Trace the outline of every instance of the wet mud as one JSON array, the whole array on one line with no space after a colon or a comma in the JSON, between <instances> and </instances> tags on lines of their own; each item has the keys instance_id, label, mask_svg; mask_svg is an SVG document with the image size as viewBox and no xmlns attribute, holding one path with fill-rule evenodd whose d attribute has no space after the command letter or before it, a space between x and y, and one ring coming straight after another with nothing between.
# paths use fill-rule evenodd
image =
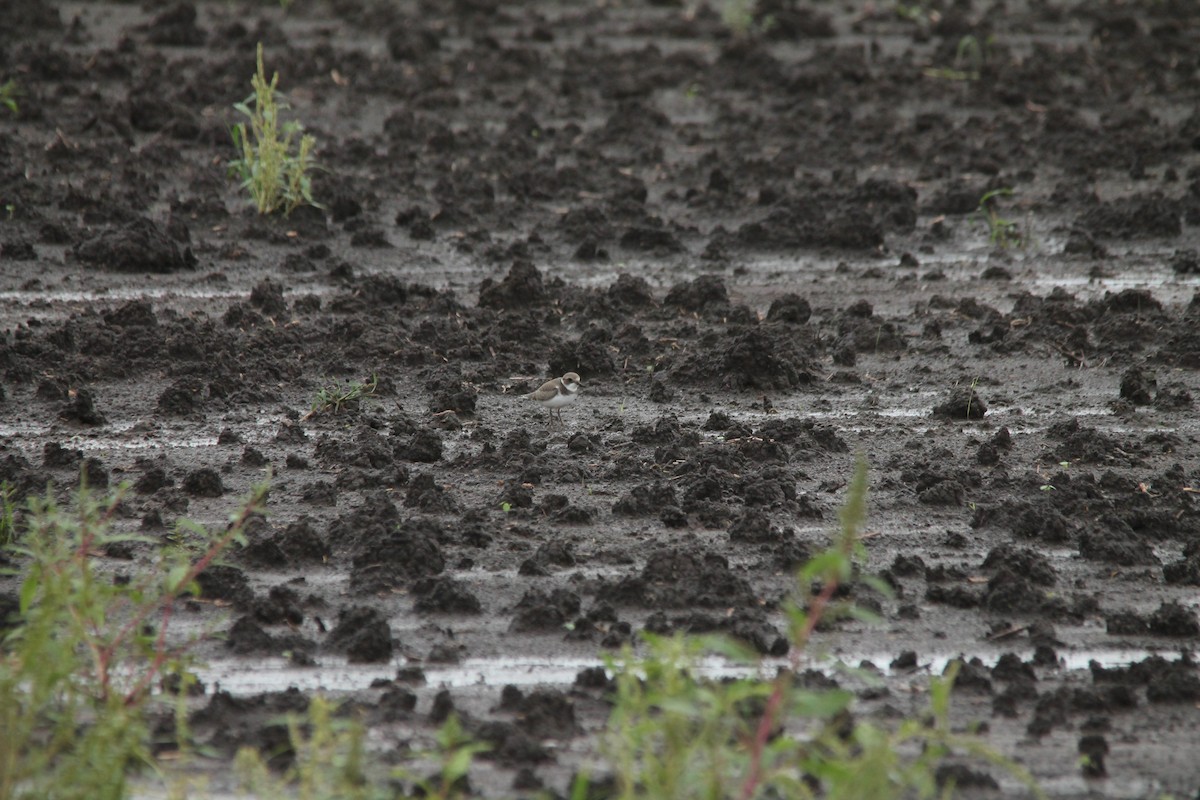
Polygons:
<instances>
[{"instance_id":1,"label":"wet mud","mask_svg":"<svg viewBox=\"0 0 1200 800\"><path fill-rule=\"evenodd\" d=\"M1186 748L1199 739L1200 523L1195 393L1200 362L1200 111L1200 15L1192 3L1049 2L910 4L769 2L747 32L731 32L712 3L305 2L81 3L11 0L0 33L0 81L17 80L19 113L0 112L0 478L25 494L128 483L116 522L170 546L180 518L218 527L251 485L271 473L269 515L251 524L247 545L205 576L187 620L225 632L200 654L211 665L191 723L200 741L230 758L245 743L291 759L280 718L324 684L367 721L386 761L428 737L452 711L491 749L471 785L489 797L565 791L572 773L595 764L609 685L599 654L636 642L638 631L729 634L771 660L787 654L782 605L812 588L795 584L795 569L827 543L858 454L872 467L866 570L884 577L889 596L856 581L845 592L883 622L831 621L818 632L811 666L866 663L883 685L812 674L859 691L857 714L918 714L925 677L958 659L955 724L984 724L988 742L1029 769L1053 797L1194 795L1200 785ZM316 207L260 218L228 174L235 103L246 97L260 40L296 118L317 138ZM524 395L567 370L582 376L582 394L557 423ZM952 763L943 777L973 796L1021 793L1001 771ZM320 389L374 379L374 394L313 413ZM151 565L155 543L115 546L102 556L128 571ZM0 611L15 607L12 582L0 585Z\"/></svg>"}]
</instances>

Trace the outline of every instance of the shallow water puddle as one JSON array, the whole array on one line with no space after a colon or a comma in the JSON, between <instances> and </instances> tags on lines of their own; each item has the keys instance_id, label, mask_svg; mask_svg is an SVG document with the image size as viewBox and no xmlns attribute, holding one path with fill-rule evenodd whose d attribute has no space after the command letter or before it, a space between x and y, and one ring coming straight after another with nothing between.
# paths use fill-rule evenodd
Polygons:
<instances>
[{"instance_id":1,"label":"shallow water puddle","mask_svg":"<svg viewBox=\"0 0 1200 800\"><path fill-rule=\"evenodd\" d=\"M218 446L219 440L215 433L197 433L193 431L173 430L157 424L151 429L138 429L139 422L109 422L97 432L75 432L67 434L62 446L89 452L152 449L196 449ZM0 422L0 438L9 438L19 445L24 441L32 441L38 437L47 437L64 431L51 425L32 422ZM279 425L286 419L281 415L277 417L261 417L242 434L242 444L261 444L271 441ZM219 431L223 424L208 424L194 427L198 430Z\"/></svg>"},{"instance_id":2,"label":"shallow water puddle","mask_svg":"<svg viewBox=\"0 0 1200 800\"><path fill-rule=\"evenodd\" d=\"M357 691L369 688L373 681L394 679L397 668L408 665L401 661L384 664L351 664L340 658L323 657L319 666L298 668L282 657L251 661L243 659L226 659L214 661L196 672L203 683L238 695L285 690L292 686L304 691ZM540 658L498 657L467 659L456 665L425 665L423 669L427 685L437 687L559 685L571 684L581 670L605 666L600 659L562 657ZM846 653L809 662L809 666L831 674L841 672L848 666L862 667L869 664L883 676L901 676L910 672L941 674L951 660L959 657L972 658L973 654L943 653L920 658L917 670L892 671L889 665L896 654L895 653ZM1155 654L1143 649L1097 648L1058 653L1065 670L1086 669L1092 661L1108 668L1126 666ZM745 677L755 673L767 678L788 663L783 659L766 659L756 665L745 666L714 657L701 660L697 672L711 678ZM990 653L978 655L985 664L993 667L997 657ZM1025 660L1032 656L1032 652L1014 651ZM1174 657L1173 651L1163 657Z\"/></svg>"},{"instance_id":3,"label":"shallow water puddle","mask_svg":"<svg viewBox=\"0 0 1200 800\"><path fill-rule=\"evenodd\" d=\"M1057 287L1078 289L1085 288L1116 292L1128 289L1146 288L1155 290L1172 288L1185 289L1194 289L1200 282L1193 278L1178 276L1165 270L1127 272L1117 276L1099 277L1062 275L1037 277L1030 281L1033 285L1052 289ZM1161 299L1156 293L1156 299Z\"/></svg>"},{"instance_id":4,"label":"shallow water puddle","mask_svg":"<svg viewBox=\"0 0 1200 800\"><path fill-rule=\"evenodd\" d=\"M19 290L9 291L0 291L0 301L13 301L24 304L41 303L52 305L67 303L92 303L100 301L154 300L183 298L190 299L216 299L245 297L247 290L227 287L217 288L163 287L115 287L97 291L80 290L76 291Z\"/></svg>"},{"instance_id":5,"label":"shallow water puddle","mask_svg":"<svg viewBox=\"0 0 1200 800\"><path fill-rule=\"evenodd\" d=\"M117 435L89 436L75 434L65 441L64 446L87 452L100 452L120 450L163 449L191 449L214 447L218 444L218 436L147 436L143 438L133 439ZM42 425L17 423L15 424L0 424L0 437L11 437L17 444L26 439L49 436L52 432L50 426ZM118 426L112 424L105 432L119 433ZM126 432L131 429L131 425L125 427Z\"/></svg>"}]
</instances>

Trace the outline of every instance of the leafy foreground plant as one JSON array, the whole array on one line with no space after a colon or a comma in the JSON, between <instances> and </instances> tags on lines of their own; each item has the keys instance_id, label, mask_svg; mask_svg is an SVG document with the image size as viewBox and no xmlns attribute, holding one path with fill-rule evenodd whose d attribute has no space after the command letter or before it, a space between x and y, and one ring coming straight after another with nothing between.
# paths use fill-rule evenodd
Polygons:
<instances>
[{"instance_id":1,"label":"leafy foreground plant","mask_svg":"<svg viewBox=\"0 0 1200 800\"><path fill-rule=\"evenodd\" d=\"M196 578L232 543L240 540L248 520L266 506L267 483L256 486L224 531L206 533L198 558L173 548L161 552L159 568L128 580L104 572L94 555L113 544L150 540L110 530L125 489L101 498L82 486L71 509L60 509L52 499L30 498L18 543L8 549L28 561L28 572L20 588L19 617L0 643L0 798L116 799L127 796L127 773L139 764L150 765L150 712L159 703L151 691L161 684L183 690L190 682L187 642L179 647L168 643L168 631L177 599L197 592ZM178 733L184 733L182 704L176 708Z\"/></svg>"},{"instance_id":2,"label":"leafy foreground plant","mask_svg":"<svg viewBox=\"0 0 1200 800\"><path fill-rule=\"evenodd\" d=\"M6 481L2 481L0 485L0 548L7 547L13 543L15 536L15 517L16 505L13 499L16 490Z\"/></svg>"},{"instance_id":3,"label":"leafy foreground plant","mask_svg":"<svg viewBox=\"0 0 1200 800\"><path fill-rule=\"evenodd\" d=\"M853 563L864 555L858 535L866 514L867 471L861 462L853 478L836 542L802 569L799 586L820 588L786 607L791 648L790 664L771 681L753 677L725 681L700 678L703 658L713 653L754 663L746 649L720 638L645 636L648 654L636 659L629 649L609 663L616 685L613 708L602 745L613 787L591 787L585 774L576 779L571 796L585 798L596 789L627 800L793 798L870 799L951 796L953 785L939 785L938 769L947 759L968 756L1002 766L1041 796L1029 775L972 736L952 731L949 721L950 692L956 669L931 682L929 712L886 728L854 718L853 692L803 687L797 679L808 643L819 622L840 614L866 615L836 601L839 588L855 577ZM210 534L198 558L190 560L178 553L150 576L123 583L101 573L92 560L94 550L135 538L108 532L121 492L100 501L83 488L71 513L46 500L31 500L20 549L31 565L21 590L21 623L3 638L0 664L0 797L119 798L127 796L126 777L131 767L149 763L151 688L162 679L186 675L186 647L169 648L165 639L175 600L194 589L196 577L234 540L266 501L266 486L258 486L224 532ZM236 765L243 789L260 798L458 798L471 794L467 778L474 757L482 751L453 717L437 732L435 746L391 771L371 763L361 722L335 717L332 703L317 695L303 718L288 718L290 747L283 753L239 752ZM176 739L187 749L183 696L175 699ZM287 769L271 772L265 758L281 758Z\"/></svg>"},{"instance_id":4,"label":"leafy foreground plant","mask_svg":"<svg viewBox=\"0 0 1200 800\"><path fill-rule=\"evenodd\" d=\"M302 726L299 717L291 714L287 719L290 745L294 756L291 767L282 774L273 774L261 754L251 748L242 748L236 755L235 769L243 789L260 798L284 797L323 798L337 797L358 800L383 796L371 789L366 778L365 730L358 721L333 719L334 704L318 694L309 703L307 724Z\"/></svg>"},{"instance_id":5,"label":"leafy foreground plant","mask_svg":"<svg viewBox=\"0 0 1200 800\"><path fill-rule=\"evenodd\" d=\"M334 719L335 704L319 694L312 699L303 722L298 715L288 715L289 744L294 758L288 769L273 773L261 754L252 748L243 748L237 755L235 768L243 790L262 800L278 798L302 798L306 800L398 800L411 796L432 800L447 800L471 795L465 778L475 756L488 748L467 737L456 715L451 715L437 732L434 751L427 754L415 754L409 759L410 765L392 770L390 778L411 784L412 793L402 793L393 783L369 778L371 765L365 754L365 730L358 720ZM410 763L427 762L433 771L429 777L415 776Z\"/></svg>"},{"instance_id":6,"label":"leafy foreground plant","mask_svg":"<svg viewBox=\"0 0 1200 800\"><path fill-rule=\"evenodd\" d=\"M251 81L254 91L245 101L235 104L234 108L248 118L249 123L236 123L231 130L231 136L242 157L230 162L230 174L241 179L241 185L250 192L254 204L260 214L270 214L282 208L286 216L302 204L318 205L313 201L310 172L315 166L311 155L316 143L312 135L304 133L302 125L296 121L280 122L280 112L289 106L275 97L279 76L276 71L268 83L265 74L261 41L257 48L257 71ZM298 134L299 141L294 152L292 147Z\"/></svg>"},{"instance_id":7,"label":"leafy foreground plant","mask_svg":"<svg viewBox=\"0 0 1200 800\"><path fill-rule=\"evenodd\" d=\"M718 638L645 636L651 653L645 658L634 658L629 650L609 666L616 675L617 693L604 747L615 771L617 796L626 800L681 798L870 798L948 796L952 788L938 786L937 769L948 757L965 754L1002 766L1039 793L1028 774L973 737L952 732L949 722L949 700L956 669L932 681L928 717L904 720L890 730L854 718L850 710L855 695L840 689L803 689L796 680L807 644L818 623L836 613L863 614L834 604L836 590L851 579L854 559L864 554L858 536L866 512L867 468L859 462L841 518L841 532L832 547L808 563L800 573L800 586L821 585L806 608L795 602L787 610L792 647L789 665L772 682L752 678L724 681L697 678L701 658L714 653L750 660L745 650Z\"/></svg>"}]
</instances>

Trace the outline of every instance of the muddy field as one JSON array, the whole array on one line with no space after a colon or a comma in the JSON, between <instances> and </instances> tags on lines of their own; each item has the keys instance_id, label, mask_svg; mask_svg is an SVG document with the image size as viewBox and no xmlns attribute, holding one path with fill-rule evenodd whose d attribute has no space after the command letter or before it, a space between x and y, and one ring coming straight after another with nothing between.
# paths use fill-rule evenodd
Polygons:
<instances>
[{"instance_id":1,"label":"muddy field","mask_svg":"<svg viewBox=\"0 0 1200 800\"><path fill-rule=\"evenodd\" d=\"M759 3L759 17L731 26L718 3L331 0L108 3L8 0L0 12L0 83L15 80L17 114L0 109L0 475L22 493L74 487L84 464L93 484L131 483L119 525L168 540L183 517L216 527L270 469L270 516L251 530L251 544L209 575L187 618L226 632L201 652L208 665L193 727L219 753L278 740L275 716L320 687L360 703L385 759L425 740L452 708L495 748L472 775L475 788L491 796L562 792L576 769L593 765L606 707L599 657L648 631L726 631L776 660L787 650L778 606L795 589L794 569L828 540L859 452L872 467L867 568L894 585L894 597L853 590L884 623L840 622L819 634L813 665L872 663L885 686L863 689L857 713L886 720L923 709L928 676L962 655L955 716L1033 772L1052 797L1194 797L1200 788L1200 671L1192 656L1200 631L1200 451L1193 393L1199 389L1200 9L1184 0ZM258 41L297 117L317 139L316 208L263 219L227 173L236 103L248 95ZM584 387L559 426L522 394L569 370ZM376 393L335 413L308 413L321 388L376 378ZM105 554L118 574L153 563L148 546ZM1103 755L1103 769L1080 770L1080 754ZM1021 793L1011 778L992 770L1002 793ZM968 794L989 794L983 769Z\"/></svg>"}]
</instances>

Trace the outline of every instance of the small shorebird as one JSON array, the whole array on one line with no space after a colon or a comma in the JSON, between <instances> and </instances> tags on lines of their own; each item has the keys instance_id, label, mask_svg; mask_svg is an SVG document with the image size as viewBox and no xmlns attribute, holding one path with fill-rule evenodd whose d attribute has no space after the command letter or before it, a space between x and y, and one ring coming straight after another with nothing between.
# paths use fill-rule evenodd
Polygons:
<instances>
[{"instance_id":1,"label":"small shorebird","mask_svg":"<svg viewBox=\"0 0 1200 800\"><path fill-rule=\"evenodd\" d=\"M551 422L554 418L554 413L557 409L560 426L562 424L561 409L576 400L581 385L579 375L574 372L568 372L561 377L548 381L536 390L524 396L533 399L549 411Z\"/></svg>"}]
</instances>

